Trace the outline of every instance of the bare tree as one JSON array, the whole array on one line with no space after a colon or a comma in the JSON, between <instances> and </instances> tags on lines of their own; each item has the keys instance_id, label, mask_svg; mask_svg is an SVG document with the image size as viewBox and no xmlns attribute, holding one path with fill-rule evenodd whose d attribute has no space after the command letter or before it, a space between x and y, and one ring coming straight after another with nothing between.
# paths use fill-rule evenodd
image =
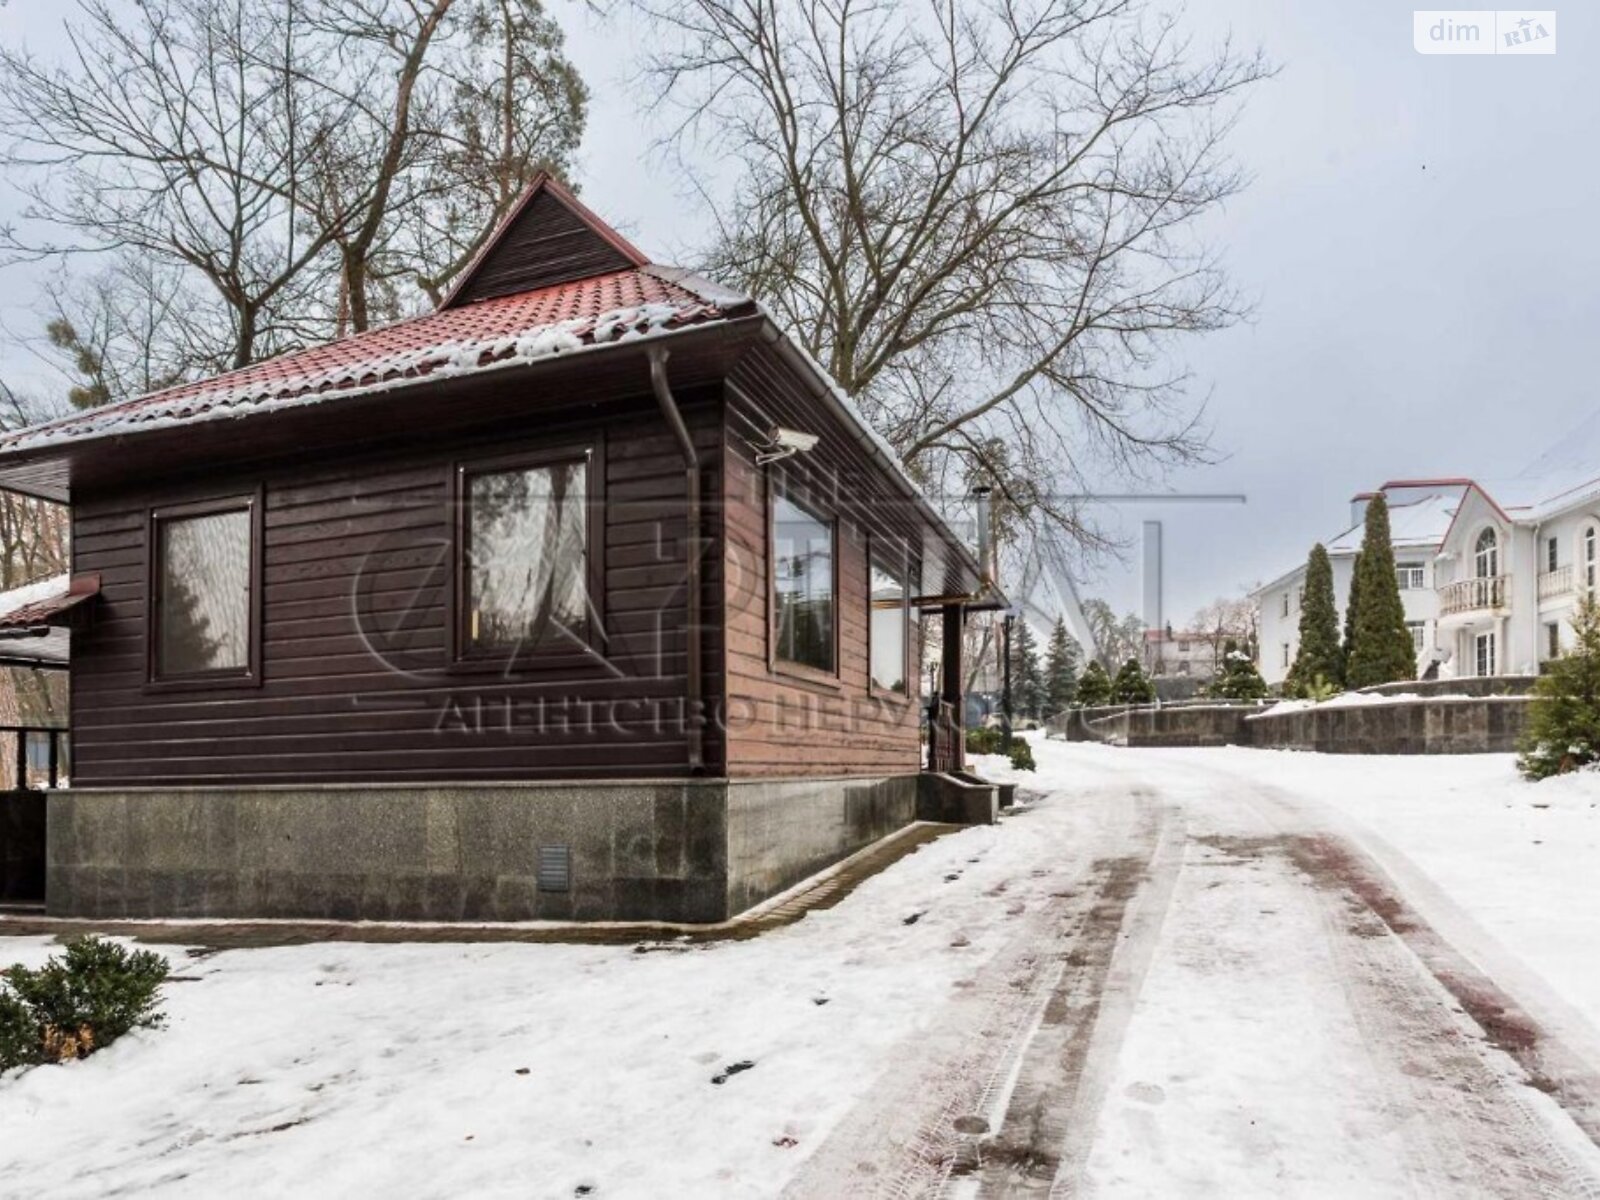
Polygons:
<instances>
[{"instance_id":1,"label":"bare tree","mask_svg":"<svg viewBox=\"0 0 1600 1200\"><path fill-rule=\"evenodd\" d=\"M1144 661L1144 636L1146 629L1144 622L1131 613L1119 619L1109 603L1097 598L1086 598L1081 607L1093 641L1091 653L1109 673L1114 674L1129 658Z\"/></svg>"},{"instance_id":2,"label":"bare tree","mask_svg":"<svg viewBox=\"0 0 1600 1200\"><path fill-rule=\"evenodd\" d=\"M21 226L0 230L0 245L14 260L113 252L124 267L57 295L51 342L66 357L81 401L98 401L149 379L241 365L438 299L538 167L566 168L582 133L587 92L561 53L561 34L537 0L149 0L128 11L105 0L82 0L70 28L73 51L66 63L47 63L20 49L0 48L0 121L15 139L0 160L15 170L28 199ZM148 317L181 295L185 322L158 322L147 349Z\"/></svg>"},{"instance_id":3,"label":"bare tree","mask_svg":"<svg viewBox=\"0 0 1600 1200\"><path fill-rule=\"evenodd\" d=\"M220 349L228 344L228 330L222 314L190 285L187 272L171 263L123 251L104 269L86 276L65 275L50 287L45 333L55 364L70 381L67 398L75 408L95 407L120 397L148 393L170 386L194 375L216 373L229 365Z\"/></svg>"},{"instance_id":4,"label":"bare tree","mask_svg":"<svg viewBox=\"0 0 1600 1200\"><path fill-rule=\"evenodd\" d=\"M336 229L297 226L294 219L297 164L341 117L302 76L317 74L285 25L283 7L232 0L148 0L130 12L98 0L86 0L72 29L71 67L49 65L23 50L0 48L0 119L17 140L7 165L31 169L22 188L30 200L24 216L52 233L39 241L7 228L0 244L23 257L121 249L189 269L209 285L225 309L230 335L228 365L240 366L304 336L308 269L326 252Z\"/></svg>"},{"instance_id":5,"label":"bare tree","mask_svg":"<svg viewBox=\"0 0 1600 1200\"><path fill-rule=\"evenodd\" d=\"M317 186L304 194L317 224L332 228L339 258L338 328L358 332L404 311L406 283L434 302L470 260L540 166L563 171L575 151L586 117L587 91L561 53L562 33L535 0L316 0L308 20L335 51L339 69L324 86L337 91L345 117L311 168Z\"/></svg>"},{"instance_id":6,"label":"bare tree","mask_svg":"<svg viewBox=\"0 0 1600 1200\"><path fill-rule=\"evenodd\" d=\"M0 488L0 590L10 589L64 572L68 567L68 514L64 506ZM31 402L0 381L0 431L18 428L57 414L47 407Z\"/></svg>"},{"instance_id":7,"label":"bare tree","mask_svg":"<svg viewBox=\"0 0 1600 1200\"><path fill-rule=\"evenodd\" d=\"M683 118L670 140L681 148L699 138L738 163L734 195L724 206L707 268L758 293L866 410L918 475L952 489L974 471L991 475L1015 509L1087 533L1070 493L1110 469L1132 475L1203 454L1204 436L1183 370L1167 365L1173 339L1229 325L1242 310L1217 261L1193 236L1196 220L1238 190L1243 180L1221 149L1240 96L1268 71L1259 56L1202 50L1181 35L1174 19L1127 0L636 0L655 21L665 45L648 65L662 96L682 105Z\"/></svg>"},{"instance_id":8,"label":"bare tree","mask_svg":"<svg viewBox=\"0 0 1600 1200\"><path fill-rule=\"evenodd\" d=\"M1247 596L1230 598L1220 597L1199 609L1191 623L1192 632L1211 649L1214 670L1221 671L1222 657L1228 643L1232 642L1251 657L1255 657L1257 645L1258 611L1256 603Z\"/></svg>"}]
</instances>

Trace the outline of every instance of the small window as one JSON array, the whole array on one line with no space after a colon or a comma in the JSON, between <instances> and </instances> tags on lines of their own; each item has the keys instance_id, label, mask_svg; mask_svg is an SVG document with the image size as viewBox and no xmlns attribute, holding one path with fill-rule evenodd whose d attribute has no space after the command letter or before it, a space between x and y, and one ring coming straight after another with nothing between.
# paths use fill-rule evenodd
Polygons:
<instances>
[{"instance_id":1,"label":"small window","mask_svg":"<svg viewBox=\"0 0 1600 1200\"><path fill-rule=\"evenodd\" d=\"M1186 660L1177 663L1177 674L1181 676L1188 676L1191 672L1191 663Z\"/></svg>"},{"instance_id":2,"label":"small window","mask_svg":"<svg viewBox=\"0 0 1600 1200\"><path fill-rule=\"evenodd\" d=\"M1593 525L1584 530L1583 551L1584 589L1591 592L1595 590L1597 569L1597 530Z\"/></svg>"},{"instance_id":3,"label":"small window","mask_svg":"<svg viewBox=\"0 0 1600 1200\"><path fill-rule=\"evenodd\" d=\"M1546 544L1546 571L1556 571L1559 566L1559 539L1555 537L1549 537Z\"/></svg>"},{"instance_id":4,"label":"small window","mask_svg":"<svg viewBox=\"0 0 1600 1200\"><path fill-rule=\"evenodd\" d=\"M834 605L835 525L791 497L775 492L773 502L774 657L780 661L829 673L835 670Z\"/></svg>"},{"instance_id":5,"label":"small window","mask_svg":"<svg viewBox=\"0 0 1600 1200\"><path fill-rule=\"evenodd\" d=\"M1551 622L1546 624L1546 654L1548 658L1553 659L1560 657L1561 647L1560 626L1559 622Z\"/></svg>"},{"instance_id":6,"label":"small window","mask_svg":"<svg viewBox=\"0 0 1600 1200\"><path fill-rule=\"evenodd\" d=\"M889 567L874 559L870 571L870 653L871 683L874 688L903 695L908 694L907 655L909 616L909 600L904 571Z\"/></svg>"},{"instance_id":7,"label":"small window","mask_svg":"<svg viewBox=\"0 0 1600 1200\"><path fill-rule=\"evenodd\" d=\"M1286 642L1282 644L1282 666L1287 669L1292 666L1291 651L1290 644Z\"/></svg>"},{"instance_id":8,"label":"small window","mask_svg":"<svg viewBox=\"0 0 1600 1200\"><path fill-rule=\"evenodd\" d=\"M1420 657L1425 647L1426 621L1410 621L1406 623L1412 639L1414 654Z\"/></svg>"},{"instance_id":9,"label":"small window","mask_svg":"<svg viewBox=\"0 0 1600 1200\"><path fill-rule=\"evenodd\" d=\"M1291 601L1290 595L1287 591L1282 595L1281 610L1281 615L1287 618L1290 614Z\"/></svg>"},{"instance_id":10,"label":"small window","mask_svg":"<svg viewBox=\"0 0 1600 1200\"><path fill-rule=\"evenodd\" d=\"M587 632L588 594L587 461L578 460L503 469L464 472L462 646L468 655L525 649L584 640Z\"/></svg>"},{"instance_id":11,"label":"small window","mask_svg":"<svg viewBox=\"0 0 1600 1200\"><path fill-rule=\"evenodd\" d=\"M1190 643L1185 640L1180 640L1178 644L1178 650L1180 654L1188 654L1190 651Z\"/></svg>"},{"instance_id":12,"label":"small window","mask_svg":"<svg viewBox=\"0 0 1600 1200\"><path fill-rule=\"evenodd\" d=\"M154 515L154 532L156 552L156 641L153 665L156 678L251 676L252 668L253 505L247 501L232 507L196 512Z\"/></svg>"},{"instance_id":13,"label":"small window","mask_svg":"<svg viewBox=\"0 0 1600 1200\"><path fill-rule=\"evenodd\" d=\"M1422 564L1410 563L1402 563L1397 566L1396 570L1398 586L1403 590L1415 590L1424 588L1424 568Z\"/></svg>"}]
</instances>

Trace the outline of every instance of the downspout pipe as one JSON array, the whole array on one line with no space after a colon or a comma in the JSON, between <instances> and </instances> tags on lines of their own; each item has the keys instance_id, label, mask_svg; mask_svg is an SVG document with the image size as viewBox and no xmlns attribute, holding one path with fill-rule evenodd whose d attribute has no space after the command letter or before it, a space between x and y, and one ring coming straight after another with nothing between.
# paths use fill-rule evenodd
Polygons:
<instances>
[{"instance_id":1,"label":"downspout pipe","mask_svg":"<svg viewBox=\"0 0 1600 1200\"><path fill-rule=\"evenodd\" d=\"M652 346L649 352L651 386L663 415L676 439L685 465L686 500L685 671L686 732L688 763L691 774L702 774L706 771L703 728L705 712L702 669L702 558L704 550L702 535L702 487L700 458L669 385L666 365L669 353L664 347Z\"/></svg>"}]
</instances>

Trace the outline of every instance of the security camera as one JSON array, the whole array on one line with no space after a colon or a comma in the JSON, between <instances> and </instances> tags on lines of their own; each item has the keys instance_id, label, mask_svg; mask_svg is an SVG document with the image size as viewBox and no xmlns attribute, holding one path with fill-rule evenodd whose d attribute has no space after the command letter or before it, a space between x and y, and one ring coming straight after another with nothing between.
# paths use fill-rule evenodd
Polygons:
<instances>
[{"instance_id":1,"label":"security camera","mask_svg":"<svg viewBox=\"0 0 1600 1200\"><path fill-rule=\"evenodd\" d=\"M820 436L782 427L773 427L768 434L768 442L757 454L756 459L757 465L764 465L787 458L797 453L809 452L816 447Z\"/></svg>"},{"instance_id":2,"label":"security camera","mask_svg":"<svg viewBox=\"0 0 1600 1200\"><path fill-rule=\"evenodd\" d=\"M803 453L811 451L818 443L820 436L781 427L774 427L769 434L770 441L776 447L790 451Z\"/></svg>"}]
</instances>

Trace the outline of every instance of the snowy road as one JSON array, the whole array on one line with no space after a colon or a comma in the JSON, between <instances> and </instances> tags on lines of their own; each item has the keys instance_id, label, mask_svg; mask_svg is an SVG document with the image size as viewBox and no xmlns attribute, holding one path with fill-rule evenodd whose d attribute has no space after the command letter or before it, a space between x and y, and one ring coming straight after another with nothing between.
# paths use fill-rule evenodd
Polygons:
<instances>
[{"instance_id":1,"label":"snowy road","mask_svg":"<svg viewBox=\"0 0 1600 1200\"><path fill-rule=\"evenodd\" d=\"M967 830L925 846L834 907L755 940L696 945L317 945L175 957L183 980L168 987L169 1027L133 1036L87 1062L0 1080L0 1195L776 1196L912 1195L1600 1197L1597 969L1600 779L1522 786L1504 759L1358 760L1244 751L1134 751L1040 744L1042 800L995 827ZM0 939L0 960L39 961L51 948L41 939Z\"/></svg>"},{"instance_id":2,"label":"snowy road","mask_svg":"<svg viewBox=\"0 0 1600 1200\"><path fill-rule=\"evenodd\" d=\"M1175 754L1050 745L1043 754L1046 779L1074 781L1017 822L1051 822L1067 804L1079 821L1068 857L1030 871L1052 887L983 974L981 1002L951 1005L911 1069L887 1076L792 1184L791 1195L888 1193L1224 1196L1600 1196L1600 1087L1592 1026L1494 947L1467 915L1391 847L1333 807L1270 780L1276 755ZM1600 915L1591 904L1589 938L1577 951L1592 956ZM1473 760L1452 760L1449 769L1470 774ZM1459 933L1471 956L1439 931Z\"/></svg>"}]
</instances>

